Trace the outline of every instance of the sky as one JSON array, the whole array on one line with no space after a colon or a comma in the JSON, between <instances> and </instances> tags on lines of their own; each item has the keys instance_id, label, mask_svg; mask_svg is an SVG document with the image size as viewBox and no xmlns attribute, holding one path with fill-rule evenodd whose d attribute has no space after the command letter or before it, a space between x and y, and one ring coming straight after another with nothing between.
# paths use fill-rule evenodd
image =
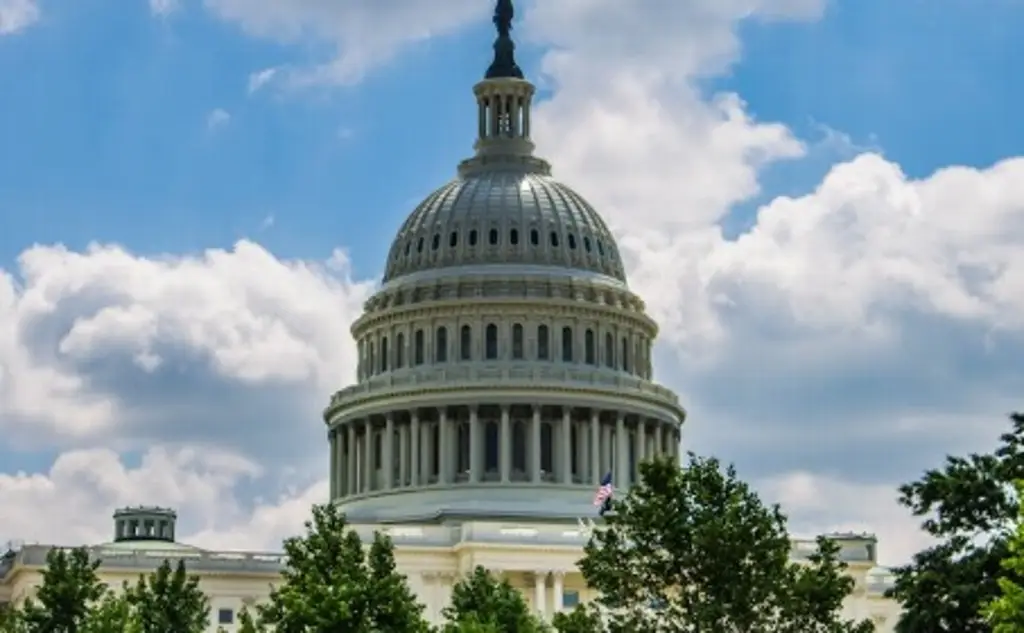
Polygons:
<instances>
[{"instance_id":1,"label":"sky","mask_svg":"<svg viewBox=\"0 0 1024 633\"><path fill-rule=\"evenodd\" d=\"M470 154L476 127L472 87L490 63L490 1L128 0L0 0L0 508L0 540L75 543L109 540L114 507L144 503L176 507L183 540L207 547L271 550L300 528L311 504L326 500L327 445L321 412L331 393L353 381L355 362L348 327L378 283L390 240L406 215ZM1024 372L1024 148L1023 5L1019 0L635 0L529 0L517 3L518 61L538 88L533 125L539 155L600 211L618 237L631 283L662 327L656 350L656 380L676 390L689 412L683 447L733 463L767 500L781 503L795 535L850 529L877 533L882 562L896 565L926 544L915 519L896 503L896 488L954 453L990 449L1021 401Z\"/></svg>"}]
</instances>

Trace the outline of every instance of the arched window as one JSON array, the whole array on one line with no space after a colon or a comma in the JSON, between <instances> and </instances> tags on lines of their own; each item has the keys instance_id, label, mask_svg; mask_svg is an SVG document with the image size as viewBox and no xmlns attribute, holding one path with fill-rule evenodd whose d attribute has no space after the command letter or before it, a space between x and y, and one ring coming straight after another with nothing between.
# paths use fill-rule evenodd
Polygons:
<instances>
[{"instance_id":1,"label":"arched window","mask_svg":"<svg viewBox=\"0 0 1024 633\"><path fill-rule=\"evenodd\" d=\"M499 234L497 229L490 229L488 238L489 240L489 244L493 246L498 244L499 240Z\"/></svg>"},{"instance_id":2,"label":"arched window","mask_svg":"<svg viewBox=\"0 0 1024 633\"><path fill-rule=\"evenodd\" d=\"M614 341L613 336L610 332L605 335L604 364L610 368L614 368Z\"/></svg>"},{"instance_id":3,"label":"arched window","mask_svg":"<svg viewBox=\"0 0 1024 633\"><path fill-rule=\"evenodd\" d=\"M519 235L518 230L513 228L510 232L510 245L517 245L519 241Z\"/></svg>"},{"instance_id":4,"label":"arched window","mask_svg":"<svg viewBox=\"0 0 1024 633\"><path fill-rule=\"evenodd\" d=\"M485 359L492 360L497 359L498 355L498 327L494 324L488 324L485 332L486 336L485 345Z\"/></svg>"},{"instance_id":5,"label":"arched window","mask_svg":"<svg viewBox=\"0 0 1024 633\"><path fill-rule=\"evenodd\" d=\"M484 469L485 473L497 473L499 469L499 428L497 423L491 421L486 424L485 431L485 449L484 454L485 460Z\"/></svg>"},{"instance_id":6,"label":"arched window","mask_svg":"<svg viewBox=\"0 0 1024 633\"><path fill-rule=\"evenodd\" d=\"M621 367L623 371L630 372L630 350L627 336L622 338L621 353Z\"/></svg>"},{"instance_id":7,"label":"arched window","mask_svg":"<svg viewBox=\"0 0 1024 633\"><path fill-rule=\"evenodd\" d=\"M458 242L458 234L455 230L450 233L449 243L450 247L456 247Z\"/></svg>"},{"instance_id":8,"label":"arched window","mask_svg":"<svg viewBox=\"0 0 1024 633\"><path fill-rule=\"evenodd\" d=\"M400 369L404 367L405 361L404 354L405 356L405 348L404 333L398 333L396 337L395 362L395 368Z\"/></svg>"},{"instance_id":9,"label":"arched window","mask_svg":"<svg viewBox=\"0 0 1024 633\"><path fill-rule=\"evenodd\" d=\"M592 250L590 238L585 236L583 239L584 243L584 247L585 251L589 253Z\"/></svg>"},{"instance_id":10,"label":"arched window","mask_svg":"<svg viewBox=\"0 0 1024 633\"><path fill-rule=\"evenodd\" d=\"M523 326L517 323L512 326L512 358L516 360L520 360L524 358Z\"/></svg>"},{"instance_id":11,"label":"arched window","mask_svg":"<svg viewBox=\"0 0 1024 633\"><path fill-rule=\"evenodd\" d=\"M575 250L576 248L576 239L574 234L569 234L568 237L568 244L570 249Z\"/></svg>"},{"instance_id":12,"label":"arched window","mask_svg":"<svg viewBox=\"0 0 1024 633\"><path fill-rule=\"evenodd\" d=\"M585 332L585 364L595 365L595 343L593 330L587 329Z\"/></svg>"},{"instance_id":13,"label":"arched window","mask_svg":"<svg viewBox=\"0 0 1024 633\"><path fill-rule=\"evenodd\" d=\"M472 360L472 346L471 327L468 325L462 325L460 332L460 359L464 361Z\"/></svg>"},{"instance_id":14,"label":"arched window","mask_svg":"<svg viewBox=\"0 0 1024 633\"><path fill-rule=\"evenodd\" d=\"M538 344L538 360L549 360L550 353L549 351L550 339L549 330L547 325L539 325L537 334Z\"/></svg>"},{"instance_id":15,"label":"arched window","mask_svg":"<svg viewBox=\"0 0 1024 633\"><path fill-rule=\"evenodd\" d=\"M440 235L435 233L432 239L432 250L438 250L438 249L440 245Z\"/></svg>"},{"instance_id":16,"label":"arched window","mask_svg":"<svg viewBox=\"0 0 1024 633\"><path fill-rule=\"evenodd\" d=\"M435 340L435 362L439 363L443 363L447 362L448 341L447 340L447 328L443 326L437 328Z\"/></svg>"},{"instance_id":17,"label":"arched window","mask_svg":"<svg viewBox=\"0 0 1024 633\"><path fill-rule=\"evenodd\" d=\"M380 357L381 371L386 373L389 369L389 357L388 340L387 336L382 336L380 343Z\"/></svg>"},{"instance_id":18,"label":"arched window","mask_svg":"<svg viewBox=\"0 0 1024 633\"><path fill-rule=\"evenodd\" d=\"M414 365L422 365L424 362L424 332L421 328L415 331L414 342Z\"/></svg>"},{"instance_id":19,"label":"arched window","mask_svg":"<svg viewBox=\"0 0 1024 633\"><path fill-rule=\"evenodd\" d=\"M530 233L530 243L535 246L539 245L539 233L537 229L532 229Z\"/></svg>"},{"instance_id":20,"label":"arched window","mask_svg":"<svg viewBox=\"0 0 1024 633\"><path fill-rule=\"evenodd\" d=\"M552 247L558 247L559 243L558 233L553 230L550 234L550 241Z\"/></svg>"},{"instance_id":21,"label":"arched window","mask_svg":"<svg viewBox=\"0 0 1024 633\"><path fill-rule=\"evenodd\" d=\"M469 232L469 246L475 246L477 242L477 238L478 234L476 230L474 229Z\"/></svg>"},{"instance_id":22,"label":"arched window","mask_svg":"<svg viewBox=\"0 0 1024 633\"><path fill-rule=\"evenodd\" d=\"M420 237L417 242L417 251L418 253L422 253L424 244L424 238Z\"/></svg>"},{"instance_id":23,"label":"arched window","mask_svg":"<svg viewBox=\"0 0 1024 633\"><path fill-rule=\"evenodd\" d=\"M572 337L573 335L571 327L565 326L562 330L562 362L573 362L573 342Z\"/></svg>"}]
</instances>

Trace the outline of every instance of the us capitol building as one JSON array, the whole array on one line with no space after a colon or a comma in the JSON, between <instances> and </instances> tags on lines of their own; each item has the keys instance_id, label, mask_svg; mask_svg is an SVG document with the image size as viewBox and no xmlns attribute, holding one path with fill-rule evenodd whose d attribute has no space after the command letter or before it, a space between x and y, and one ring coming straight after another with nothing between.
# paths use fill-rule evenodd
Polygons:
<instances>
[{"instance_id":1,"label":"us capitol building","mask_svg":"<svg viewBox=\"0 0 1024 633\"><path fill-rule=\"evenodd\" d=\"M576 565L588 536L577 519L595 515L591 500L604 474L611 471L616 489L629 488L643 459L657 455L678 456L685 411L674 392L653 381L652 346L659 331L640 298L629 288L616 240L598 213L579 194L553 177L550 163L535 155L531 134L531 103L535 89L516 64L510 32L511 2L498 1L494 61L474 90L478 107L475 155L459 163L456 177L429 195L405 220L389 249L383 283L352 328L358 351L357 382L334 394L323 416L328 430L331 496L365 540L384 529L395 542L397 562L434 621L448 603L453 582L479 564L510 579L545 617L591 598ZM283 563L280 554L206 551L176 542L174 511L142 506L116 511L114 541L92 548L107 582L113 585L156 567L162 560L184 558L212 597L212 627L233 628L237 609L265 598ZM874 618L880 631L891 630L897 606L882 597L887 575L877 567L873 535L835 534L858 585L846 608L850 616ZM37 584L49 545L23 545L0 559L0 601L20 601ZM813 551L812 541L793 543L795 559Z\"/></svg>"}]
</instances>

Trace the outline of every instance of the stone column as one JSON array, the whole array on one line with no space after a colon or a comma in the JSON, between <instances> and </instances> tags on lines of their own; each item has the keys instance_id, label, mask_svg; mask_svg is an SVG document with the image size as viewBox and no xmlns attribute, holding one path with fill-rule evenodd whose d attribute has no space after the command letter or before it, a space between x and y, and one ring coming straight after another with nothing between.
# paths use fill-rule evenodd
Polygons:
<instances>
[{"instance_id":1,"label":"stone column","mask_svg":"<svg viewBox=\"0 0 1024 633\"><path fill-rule=\"evenodd\" d=\"M574 423L574 427L577 431L576 438L576 443L573 448L577 455L577 462L579 470L580 479L582 483L587 483L589 479L590 456L589 458L590 434L588 422L580 420Z\"/></svg>"},{"instance_id":2,"label":"stone column","mask_svg":"<svg viewBox=\"0 0 1024 633\"><path fill-rule=\"evenodd\" d=\"M347 484L346 477L346 464L347 458L345 452L345 438L343 433L341 427L335 427L335 439L337 456L336 471L335 475L336 481L336 497L344 496Z\"/></svg>"},{"instance_id":3,"label":"stone column","mask_svg":"<svg viewBox=\"0 0 1024 633\"><path fill-rule=\"evenodd\" d=\"M553 596L552 613L557 613L563 611L564 595L564 572L557 571L553 573Z\"/></svg>"},{"instance_id":4,"label":"stone column","mask_svg":"<svg viewBox=\"0 0 1024 633\"><path fill-rule=\"evenodd\" d=\"M347 456L346 460L347 472L346 490L347 494L352 495L358 493L357 484L357 448L354 424L354 421L350 420L346 423L347 429Z\"/></svg>"},{"instance_id":5,"label":"stone column","mask_svg":"<svg viewBox=\"0 0 1024 633\"><path fill-rule=\"evenodd\" d=\"M546 619L546 607L545 603L546 583L547 572L541 571L534 571L535 584L534 607L536 612L542 619Z\"/></svg>"},{"instance_id":6,"label":"stone column","mask_svg":"<svg viewBox=\"0 0 1024 633\"><path fill-rule=\"evenodd\" d=\"M364 457L364 473L363 492L369 492L373 490L374 460L372 420L366 417L365 424L364 449L363 453Z\"/></svg>"},{"instance_id":7,"label":"stone column","mask_svg":"<svg viewBox=\"0 0 1024 633\"><path fill-rule=\"evenodd\" d=\"M504 484L510 481L512 449L511 442L510 415L509 406L501 406L500 430L499 439L499 467L501 480Z\"/></svg>"},{"instance_id":8,"label":"stone column","mask_svg":"<svg viewBox=\"0 0 1024 633\"><path fill-rule=\"evenodd\" d=\"M531 481L538 483L542 482L541 469L541 408L534 405L531 426L531 472L532 470Z\"/></svg>"},{"instance_id":9,"label":"stone column","mask_svg":"<svg viewBox=\"0 0 1024 633\"><path fill-rule=\"evenodd\" d=\"M389 412L386 417L384 435L382 449L382 461L381 468L384 480L383 487L384 490L391 490L394 486L394 421L393 414Z\"/></svg>"},{"instance_id":10,"label":"stone column","mask_svg":"<svg viewBox=\"0 0 1024 633\"><path fill-rule=\"evenodd\" d=\"M563 407L563 412L561 424L561 428L560 455L559 459L560 465L560 479L562 483L567 485L572 483L572 449L571 440L572 436L571 431L571 409L568 407Z\"/></svg>"},{"instance_id":11,"label":"stone column","mask_svg":"<svg viewBox=\"0 0 1024 633\"><path fill-rule=\"evenodd\" d=\"M627 486L629 480L628 475L628 466L629 468L627 438L624 413L619 412L617 416L616 423L615 470L616 471L614 484L616 488L623 488Z\"/></svg>"},{"instance_id":12,"label":"stone column","mask_svg":"<svg viewBox=\"0 0 1024 633\"><path fill-rule=\"evenodd\" d=\"M604 475L601 471L600 428L600 419L599 412L595 410L591 412L590 429L590 439L591 447L590 451L591 465L591 476L593 485L598 486Z\"/></svg>"},{"instance_id":13,"label":"stone column","mask_svg":"<svg viewBox=\"0 0 1024 633\"><path fill-rule=\"evenodd\" d=\"M654 436L655 444L654 449L655 455L661 457L665 455L665 448L663 445L663 441L664 431L662 422L659 420L655 420L654 425Z\"/></svg>"},{"instance_id":14,"label":"stone column","mask_svg":"<svg viewBox=\"0 0 1024 633\"><path fill-rule=\"evenodd\" d=\"M479 483L481 476L482 464L481 436L479 426L478 409L474 406L470 408L469 431L469 456L470 474L469 479L470 483Z\"/></svg>"},{"instance_id":15,"label":"stone column","mask_svg":"<svg viewBox=\"0 0 1024 633\"><path fill-rule=\"evenodd\" d=\"M409 425L404 423L399 425L399 479L397 483L397 487L402 487L406 486L409 479Z\"/></svg>"},{"instance_id":16,"label":"stone column","mask_svg":"<svg viewBox=\"0 0 1024 633\"><path fill-rule=\"evenodd\" d=\"M450 447L451 443L450 432L450 425L447 416L446 408L443 407L439 409L439 440L440 444L438 451L440 462L438 466L438 483L444 485L450 482L451 465L450 455L451 457Z\"/></svg>"},{"instance_id":17,"label":"stone column","mask_svg":"<svg viewBox=\"0 0 1024 633\"><path fill-rule=\"evenodd\" d=\"M328 437L330 450L329 461L329 498L333 500L339 496L338 485L339 470L338 459L338 446L340 438L335 428L328 431Z\"/></svg>"},{"instance_id":18,"label":"stone column","mask_svg":"<svg viewBox=\"0 0 1024 633\"><path fill-rule=\"evenodd\" d=\"M410 475L411 486L416 487L420 485L421 463L421 451L420 447L421 441L421 431L418 410L414 409L411 413L411 418L410 441L411 446Z\"/></svg>"}]
</instances>

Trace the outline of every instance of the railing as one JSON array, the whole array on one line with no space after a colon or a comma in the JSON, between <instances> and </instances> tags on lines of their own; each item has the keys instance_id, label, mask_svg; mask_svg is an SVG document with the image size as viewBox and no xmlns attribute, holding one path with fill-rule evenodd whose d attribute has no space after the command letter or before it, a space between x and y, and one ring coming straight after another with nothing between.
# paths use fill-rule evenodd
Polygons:
<instances>
[{"instance_id":1,"label":"railing","mask_svg":"<svg viewBox=\"0 0 1024 633\"><path fill-rule=\"evenodd\" d=\"M532 386L555 383L584 388L608 388L657 398L678 407L678 398L673 391L642 378L600 368L583 366L562 366L532 363L511 364L513 365L485 366L417 367L394 371L379 375L336 392L331 399L331 408L361 396L369 396L394 390L437 387L449 384L464 386L499 384L503 386Z\"/></svg>"}]
</instances>

